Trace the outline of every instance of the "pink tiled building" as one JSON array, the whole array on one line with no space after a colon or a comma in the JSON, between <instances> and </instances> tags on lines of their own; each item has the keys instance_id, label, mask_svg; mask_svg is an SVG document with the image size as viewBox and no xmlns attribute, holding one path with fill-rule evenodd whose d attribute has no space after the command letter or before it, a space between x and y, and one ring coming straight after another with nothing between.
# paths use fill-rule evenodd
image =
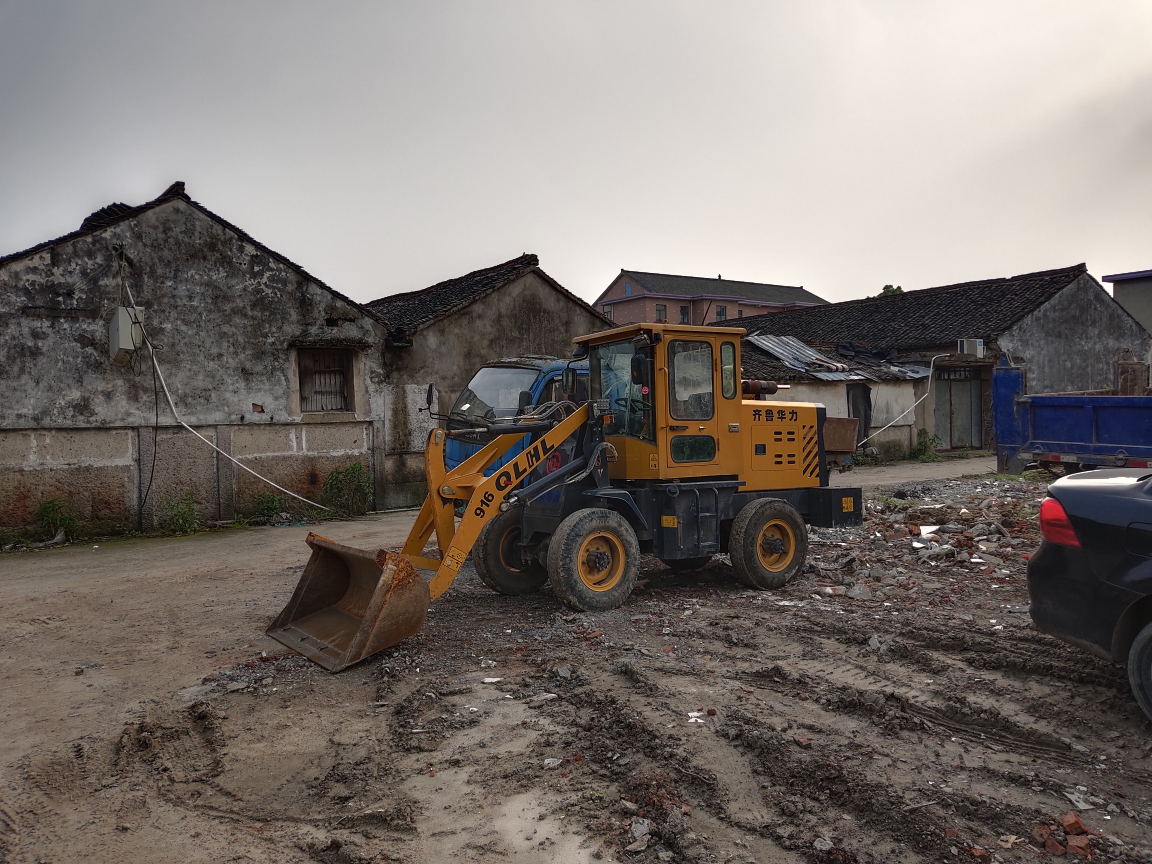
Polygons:
<instances>
[{"instance_id":1,"label":"pink tiled building","mask_svg":"<svg viewBox=\"0 0 1152 864\"><path fill-rule=\"evenodd\" d=\"M623 270L592 305L619 325L642 322L665 322L695 325L722 324L753 316L824 304L828 302L800 287L728 280L720 278L703 278Z\"/></svg>"}]
</instances>

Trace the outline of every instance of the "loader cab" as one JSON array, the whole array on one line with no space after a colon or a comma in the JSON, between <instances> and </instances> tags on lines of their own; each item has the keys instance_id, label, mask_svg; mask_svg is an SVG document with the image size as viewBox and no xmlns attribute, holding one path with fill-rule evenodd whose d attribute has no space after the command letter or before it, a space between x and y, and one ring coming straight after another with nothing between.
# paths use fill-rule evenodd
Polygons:
<instances>
[{"instance_id":1,"label":"loader cab","mask_svg":"<svg viewBox=\"0 0 1152 864\"><path fill-rule=\"evenodd\" d=\"M584 360L568 361L550 356L530 355L496 361L480 368L457 398L448 416L447 427L449 431L488 426L497 421L514 417L526 407L567 400L582 404L588 399L588 363ZM473 433L460 438L450 438L445 445L445 465L450 471L479 450L493 438L485 433ZM486 475L492 473L519 454L529 439L523 440L485 471ZM562 379L566 366L575 371L575 393L565 395Z\"/></svg>"},{"instance_id":2,"label":"loader cab","mask_svg":"<svg viewBox=\"0 0 1152 864\"><path fill-rule=\"evenodd\" d=\"M589 369L589 399L605 402L610 413L605 419L605 435L617 452L616 462L608 467L612 479L645 480L734 476L741 473L744 458L741 445L740 340L743 329L642 324L597 333L575 340L587 348Z\"/></svg>"}]
</instances>

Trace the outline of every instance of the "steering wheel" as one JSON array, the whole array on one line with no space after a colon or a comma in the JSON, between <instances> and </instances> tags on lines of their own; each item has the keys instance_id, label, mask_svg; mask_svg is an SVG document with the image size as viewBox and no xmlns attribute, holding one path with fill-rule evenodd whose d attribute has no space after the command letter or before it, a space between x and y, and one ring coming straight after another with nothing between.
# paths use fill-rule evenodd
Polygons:
<instances>
[{"instance_id":1,"label":"steering wheel","mask_svg":"<svg viewBox=\"0 0 1152 864\"><path fill-rule=\"evenodd\" d=\"M618 407L627 409L631 413L642 413L649 410L649 406L642 400L629 397L620 397L613 400L613 403Z\"/></svg>"}]
</instances>

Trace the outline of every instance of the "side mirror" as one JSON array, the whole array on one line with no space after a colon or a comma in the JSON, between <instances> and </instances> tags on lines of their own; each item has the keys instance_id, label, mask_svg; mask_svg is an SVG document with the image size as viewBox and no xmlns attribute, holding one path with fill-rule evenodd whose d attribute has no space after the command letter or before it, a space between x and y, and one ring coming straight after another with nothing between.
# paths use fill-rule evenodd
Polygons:
<instances>
[{"instance_id":1,"label":"side mirror","mask_svg":"<svg viewBox=\"0 0 1152 864\"><path fill-rule=\"evenodd\" d=\"M566 367L563 371L562 380L562 386L563 392L567 395L574 395L576 391L577 379L577 374L576 370L570 367Z\"/></svg>"},{"instance_id":2,"label":"side mirror","mask_svg":"<svg viewBox=\"0 0 1152 864\"><path fill-rule=\"evenodd\" d=\"M640 354L633 354L631 358L631 380L633 385L643 385L647 383L648 361L646 357Z\"/></svg>"},{"instance_id":3,"label":"side mirror","mask_svg":"<svg viewBox=\"0 0 1152 864\"><path fill-rule=\"evenodd\" d=\"M428 386L426 397L426 402L427 410L431 410L435 396L435 385L431 383Z\"/></svg>"},{"instance_id":4,"label":"side mirror","mask_svg":"<svg viewBox=\"0 0 1152 864\"><path fill-rule=\"evenodd\" d=\"M528 408L532 407L533 403L533 396L530 390L521 390L519 393L517 415L523 415Z\"/></svg>"}]
</instances>

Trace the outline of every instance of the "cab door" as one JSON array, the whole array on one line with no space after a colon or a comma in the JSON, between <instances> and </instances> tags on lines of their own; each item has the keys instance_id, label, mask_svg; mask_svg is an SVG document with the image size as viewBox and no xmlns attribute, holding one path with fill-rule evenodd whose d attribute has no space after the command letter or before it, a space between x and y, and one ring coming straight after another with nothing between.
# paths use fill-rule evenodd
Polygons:
<instances>
[{"instance_id":1,"label":"cab door","mask_svg":"<svg viewBox=\"0 0 1152 864\"><path fill-rule=\"evenodd\" d=\"M665 464L671 476L701 476L715 473L720 461L717 434L716 374L717 362L714 345L709 339L669 339L666 350L666 376L667 415L661 429Z\"/></svg>"}]
</instances>

